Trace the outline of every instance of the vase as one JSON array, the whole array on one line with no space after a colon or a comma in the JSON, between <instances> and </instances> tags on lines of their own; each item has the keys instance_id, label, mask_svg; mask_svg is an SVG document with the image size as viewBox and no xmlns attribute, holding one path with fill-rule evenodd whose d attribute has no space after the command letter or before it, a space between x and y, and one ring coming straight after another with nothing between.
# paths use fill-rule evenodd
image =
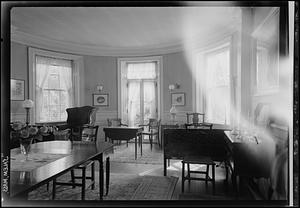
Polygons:
<instances>
[{"instance_id":1,"label":"vase","mask_svg":"<svg viewBox=\"0 0 300 208\"><path fill-rule=\"evenodd\" d=\"M29 137L31 138L25 138L19 139L20 143L20 146L21 154L24 154L25 156L25 161L28 161L29 159L28 157L30 150L33 139L34 138Z\"/></svg>"}]
</instances>

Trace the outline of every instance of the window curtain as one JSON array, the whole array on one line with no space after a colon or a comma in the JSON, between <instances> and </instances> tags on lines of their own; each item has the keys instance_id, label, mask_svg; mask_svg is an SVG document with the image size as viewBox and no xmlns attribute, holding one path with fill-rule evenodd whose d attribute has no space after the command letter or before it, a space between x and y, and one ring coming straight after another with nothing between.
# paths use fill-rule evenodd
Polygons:
<instances>
[{"instance_id":1,"label":"window curtain","mask_svg":"<svg viewBox=\"0 0 300 208\"><path fill-rule=\"evenodd\" d=\"M155 82L151 81L153 82L148 81L150 82L144 82L144 120L147 124L149 122L149 118L156 118L156 106L155 85L156 87Z\"/></svg>"},{"instance_id":2,"label":"window curtain","mask_svg":"<svg viewBox=\"0 0 300 208\"><path fill-rule=\"evenodd\" d=\"M156 77L156 66L155 68L156 63L154 62L147 62L145 63L128 63L127 79L155 79Z\"/></svg>"},{"instance_id":3,"label":"window curtain","mask_svg":"<svg viewBox=\"0 0 300 208\"><path fill-rule=\"evenodd\" d=\"M36 112L36 119L35 117L36 122L41 122L45 117L49 116L49 105L45 99L45 89L49 88L49 75L52 73L58 73L61 78L59 84L59 86L55 86L55 88L67 92L66 99L66 105L63 105L64 109L60 112L65 112L65 108L69 107L73 105L73 97L72 74L72 61L63 59L57 59L48 57L40 56L36 56L36 68L35 72L36 82L36 86L35 90L36 100L35 99L36 104L35 108Z\"/></svg>"},{"instance_id":4,"label":"window curtain","mask_svg":"<svg viewBox=\"0 0 300 208\"><path fill-rule=\"evenodd\" d=\"M136 125L140 124L140 82L129 82L128 85L128 125L131 126L136 126Z\"/></svg>"}]
</instances>

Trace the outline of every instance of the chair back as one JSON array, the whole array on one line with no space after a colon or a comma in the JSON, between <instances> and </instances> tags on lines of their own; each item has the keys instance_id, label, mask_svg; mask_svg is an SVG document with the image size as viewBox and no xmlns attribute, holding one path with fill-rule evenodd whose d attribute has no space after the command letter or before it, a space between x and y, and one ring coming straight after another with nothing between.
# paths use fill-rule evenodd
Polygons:
<instances>
[{"instance_id":1,"label":"chair back","mask_svg":"<svg viewBox=\"0 0 300 208\"><path fill-rule=\"evenodd\" d=\"M84 106L80 107L75 107L66 109L68 115L67 119L67 123L71 126L78 126L87 124L92 125L94 125L96 118L96 108L91 106Z\"/></svg>"},{"instance_id":2,"label":"chair back","mask_svg":"<svg viewBox=\"0 0 300 208\"><path fill-rule=\"evenodd\" d=\"M97 142L98 130L99 126L97 125L93 125L95 126L88 126L83 129L82 134L82 141L88 142L92 142L96 143Z\"/></svg>"},{"instance_id":3,"label":"chair back","mask_svg":"<svg viewBox=\"0 0 300 208\"><path fill-rule=\"evenodd\" d=\"M194 112L196 113L189 113L185 114L187 115L187 124L195 124L204 123L204 118L205 114L203 113L198 113Z\"/></svg>"},{"instance_id":4,"label":"chair back","mask_svg":"<svg viewBox=\"0 0 300 208\"><path fill-rule=\"evenodd\" d=\"M149 131L154 130L159 130L161 120L160 119L150 118L149 121L149 125L148 123L149 127Z\"/></svg>"}]
</instances>

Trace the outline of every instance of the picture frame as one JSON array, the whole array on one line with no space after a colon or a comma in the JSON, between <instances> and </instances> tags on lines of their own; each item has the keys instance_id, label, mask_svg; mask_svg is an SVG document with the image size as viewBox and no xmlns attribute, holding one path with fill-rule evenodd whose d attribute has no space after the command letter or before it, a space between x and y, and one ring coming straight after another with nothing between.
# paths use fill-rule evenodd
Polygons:
<instances>
[{"instance_id":1,"label":"picture frame","mask_svg":"<svg viewBox=\"0 0 300 208\"><path fill-rule=\"evenodd\" d=\"M96 93L98 94L93 94L93 105L96 106L109 106L109 101L108 103L109 99L108 101L109 97L109 94L104 94Z\"/></svg>"},{"instance_id":2,"label":"picture frame","mask_svg":"<svg viewBox=\"0 0 300 208\"><path fill-rule=\"evenodd\" d=\"M171 93L171 104L177 106L184 106L185 104L185 93Z\"/></svg>"},{"instance_id":3,"label":"picture frame","mask_svg":"<svg viewBox=\"0 0 300 208\"><path fill-rule=\"evenodd\" d=\"M25 99L25 80L17 79L10 79L10 85L11 89L10 96L11 97L10 99L14 101L24 101Z\"/></svg>"}]
</instances>

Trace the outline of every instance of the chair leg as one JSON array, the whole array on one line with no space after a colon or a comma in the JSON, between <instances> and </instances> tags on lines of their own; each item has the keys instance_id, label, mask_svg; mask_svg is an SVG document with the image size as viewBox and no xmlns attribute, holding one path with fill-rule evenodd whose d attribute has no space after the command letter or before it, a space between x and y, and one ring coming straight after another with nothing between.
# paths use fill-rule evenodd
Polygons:
<instances>
[{"instance_id":1,"label":"chair leg","mask_svg":"<svg viewBox=\"0 0 300 208\"><path fill-rule=\"evenodd\" d=\"M75 175L74 170L71 170L71 179L72 183L75 184ZM74 190L75 186L76 185L74 185L72 187Z\"/></svg>"},{"instance_id":2,"label":"chair leg","mask_svg":"<svg viewBox=\"0 0 300 208\"><path fill-rule=\"evenodd\" d=\"M149 135L150 144L151 150L152 152L152 146L153 140L152 142L153 136L151 135Z\"/></svg>"},{"instance_id":3,"label":"chair leg","mask_svg":"<svg viewBox=\"0 0 300 208\"><path fill-rule=\"evenodd\" d=\"M95 164L94 161L91 167L91 178L92 184L91 189L93 189L94 191L95 187Z\"/></svg>"},{"instance_id":4,"label":"chair leg","mask_svg":"<svg viewBox=\"0 0 300 208\"><path fill-rule=\"evenodd\" d=\"M187 169L188 173L187 174L189 184L189 186L191 181L190 178L190 165L191 164L187 163Z\"/></svg>"},{"instance_id":5,"label":"chair leg","mask_svg":"<svg viewBox=\"0 0 300 208\"><path fill-rule=\"evenodd\" d=\"M52 200L56 199L55 198L56 192L56 178L53 179L53 183L52 196Z\"/></svg>"},{"instance_id":6,"label":"chair leg","mask_svg":"<svg viewBox=\"0 0 300 208\"><path fill-rule=\"evenodd\" d=\"M205 182L207 185L209 178L209 165L206 165L206 178Z\"/></svg>"},{"instance_id":7,"label":"chair leg","mask_svg":"<svg viewBox=\"0 0 300 208\"><path fill-rule=\"evenodd\" d=\"M181 187L182 185L181 189L182 187L182 194L184 191L184 186L185 176L185 172L184 168L185 164L183 160L182 162L182 182Z\"/></svg>"},{"instance_id":8,"label":"chair leg","mask_svg":"<svg viewBox=\"0 0 300 208\"><path fill-rule=\"evenodd\" d=\"M82 200L85 200L85 192L86 178L86 170L84 167L82 170L82 187L81 196Z\"/></svg>"},{"instance_id":9,"label":"chair leg","mask_svg":"<svg viewBox=\"0 0 300 208\"><path fill-rule=\"evenodd\" d=\"M106 159L106 195L108 195L109 189L110 174L110 159L108 156Z\"/></svg>"},{"instance_id":10,"label":"chair leg","mask_svg":"<svg viewBox=\"0 0 300 208\"><path fill-rule=\"evenodd\" d=\"M213 190L213 194L215 194L215 164L213 164L212 167L212 176Z\"/></svg>"},{"instance_id":11,"label":"chair leg","mask_svg":"<svg viewBox=\"0 0 300 208\"><path fill-rule=\"evenodd\" d=\"M49 191L49 182L47 182L47 191Z\"/></svg>"}]
</instances>

